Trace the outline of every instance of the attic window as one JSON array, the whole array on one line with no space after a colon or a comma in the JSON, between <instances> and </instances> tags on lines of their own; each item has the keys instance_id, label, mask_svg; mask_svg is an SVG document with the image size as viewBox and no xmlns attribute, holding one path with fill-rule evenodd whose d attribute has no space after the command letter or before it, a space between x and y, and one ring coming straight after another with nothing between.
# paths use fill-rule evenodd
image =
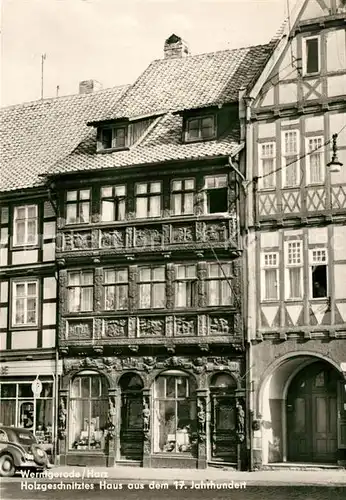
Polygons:
<instances>
[{"instance_id":1,"label":"attic window","mask_svg":"<svg viewBox=\"0 0 346 500\"><path fill-rule=\"evenodd\" d=\"M319 37L311 37L305 39L305 59L304 57L305 74L314 74L320 72L320 48Z\"/></svg>"},{"instance_id":2,"label":"attic window","mask_svg":"<svg viewBox=\"0 0 346 500\"><path fill-rule=\"evenodd\" d=\"M100 130L100 139L98 145L98 150L115 149L121 149L126 147L126 127L115 127L113 128L104 128Z\"/></svg>"},{"instance_id":3,"label":"attic window","mask_svg":"<svg viewBox=\"0 0 346 500\"><path fill-rule=\"evenodd\" d=\"M186 123L185 140L187 142L207 140L215 138L216 134L216 121L214 115L209 115L207 116L195 117L186 119Z\"/></svg>"}]
</instances>

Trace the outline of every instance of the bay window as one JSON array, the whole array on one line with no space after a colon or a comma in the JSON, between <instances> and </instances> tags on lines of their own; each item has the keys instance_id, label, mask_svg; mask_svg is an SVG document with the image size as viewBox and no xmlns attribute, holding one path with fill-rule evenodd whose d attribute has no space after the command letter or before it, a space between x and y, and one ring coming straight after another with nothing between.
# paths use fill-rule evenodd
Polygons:
<instances>
[{"instance_id":1,"label":"bay window","mask_svg":"<svg viewBox=\"0 0 346 500\"><path fill-rule=\"evenodd\" d=\"M13 282L13 307L12 326L33 326L37 325L38 319L38 280L29 280L27 281L17 281Z\"/></svg>"},{"instance_id":2,"label":"bay window","mask_svg":"<svg viewBox=\"0 0 346 500\"><path fill-rule=\"evenodd\" d=\"M69 312L74 312L93 311L93 271L71 271L68 275L68 294Z\"/></svg>"},{"instance_id":3,"label":"bay window","mask_svg":"<svg viewBox=\"0 0 346 500\"><path fill-rule=\"evenodd\" d=\"M230 282L231 274L231 264L208 264L207 287L207 304L210 306L215 306L230 305L232 302L232 294Z\"/></svg>"},{"instance_id":4,"label":"bay window","mask_svg":"<svg viewBox=\"0 0 346 500\"><path fill-rule=\"evenodd\" d=\"M196 265L184 265L180 264L176 266L175 298L175 303L176 307L192 307L196 304L197 294L197 286Z\"/></svg>"},{"instance_id":5,"label":"bay window","mask_svg":"<svg viewBox=\"0 0 346 500\"><path fill-rule=\"evenodd\" d=\"M125 219L125 215L126 209L125 205L126 197L126 185L116 185L118 186L101 187L101 218L102 222L115 221L120 221Z\"/></svg>"},{"instance_id":6,"label":"bay window","mask_svg":"<svg viewBox=\"0 0 346 500\"><path fill-rule=\"evenodd\" d=\"M153 428L154 438L154 452L159 453L193 453L195 448L197 437L196 393L197 386L194 379L183 372L176 370L170 370L158 376L154 384L154 424Z\"/></svg>"},{"instance_id":7,"label":"bay window","mask_svg":"<svg viewBox=\"0 0 346 500\"><path fill-rule=\"evenodd\" d=\"M135 192L136 206L136 217L138 218L159 217L161 214L161 191L162 189L161 182L142 182L136 184Z\"/></svg>"},{"instance_id":8,"label":"bay window","mask_svg":"<svg viewBox=\"0 0 346 500\"><path fill-rule=\"evenodd\" d=\"M166 305L166 294L165 271L165 266L158 266L156 267L143 267L139 268L139 308L143 309L160 308L164 308Z\"/></svg>"},{"instance_id":9,"label":"bay window","mask_svg":"<svg viewBox=\"0 0 346 500\"><path fill-rule=\"evenodd\" d=\"M88 223L90 219L90 189L81 189L79 190L71 190L67 191L66 196L66 223L69 224Z\"/></svg>"},{"instance_id":10,"label":"bay window","mask_svg":"<svg viewBox=\"0 0 346 500\"><path fill-rule=\"evenodd\" d=\"M14 207L14 226L13 230L14 246L36 245L38 241L38 209L37 205L28 205L22 206Z\"/></svg>"},{"instance_id":11,"label":"bay window","mask_svg":"<svg viewBox=\"0 0 346 500\"><path fill-rule=\"evenodd\" d=\"M128 271L125 267L124 269L109 269L105 270L104 281L105 310L122 310L127 309L128 305Z\"/></svg>"}]
</instances>

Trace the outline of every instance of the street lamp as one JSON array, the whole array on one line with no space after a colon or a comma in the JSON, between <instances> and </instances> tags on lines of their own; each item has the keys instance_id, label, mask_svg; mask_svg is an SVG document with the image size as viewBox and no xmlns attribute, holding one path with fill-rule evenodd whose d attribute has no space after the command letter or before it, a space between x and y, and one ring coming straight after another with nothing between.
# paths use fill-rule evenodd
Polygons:
<instances>
[{"instance_id":1,"label":"street lamp","mask_svg":"<svg viewBox=\"0 0 346 500\"><path fill-rule=\"evenodd\" d=\"M332 139L332 150L333 152L331 161L327 164L327 168L328 166L330 170L330 172L335 173L340 172L343 165L338 159L337 154L337 149L338 151L337 144L337 140L338 134L333 134Z\"/></svg>"}]
</instances>

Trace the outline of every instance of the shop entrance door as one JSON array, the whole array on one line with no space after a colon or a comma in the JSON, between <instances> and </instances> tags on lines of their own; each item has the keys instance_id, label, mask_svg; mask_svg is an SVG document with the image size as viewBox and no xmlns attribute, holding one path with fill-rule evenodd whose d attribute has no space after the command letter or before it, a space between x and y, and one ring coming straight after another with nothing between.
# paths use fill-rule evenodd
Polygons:
<instances>
[{"instance_id":1,"label":"shop entrance door","mask_svg":"<svg viewBox=\"0 0 346 500\"><path fill-rule=\"evenodd\" d=\"M337 389L339 376L334 368L323 362L316 362L301 371L293 380L289 388L287 400L287 418L288 430L287 434L288 446L288 460L297 462L332 463L337 461Z\"/></svg>"}]
</instances>

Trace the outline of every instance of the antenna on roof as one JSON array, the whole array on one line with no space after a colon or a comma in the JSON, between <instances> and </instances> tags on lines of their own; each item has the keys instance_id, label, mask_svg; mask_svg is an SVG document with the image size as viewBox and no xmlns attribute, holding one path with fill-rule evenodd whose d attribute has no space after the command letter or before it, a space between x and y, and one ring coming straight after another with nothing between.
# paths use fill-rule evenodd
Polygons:
<instances>
[{"instance_id":1,"label":"antenna on roof","mask_svg":"<svg viewBox=\"0 0 346 500\"><path fill-rule=\"evenodd\" d=\"M46 59L46 54L42 54L41 57L41 100L43 99L44 85L44 62Z\"/></svg>"}]
</instances>

